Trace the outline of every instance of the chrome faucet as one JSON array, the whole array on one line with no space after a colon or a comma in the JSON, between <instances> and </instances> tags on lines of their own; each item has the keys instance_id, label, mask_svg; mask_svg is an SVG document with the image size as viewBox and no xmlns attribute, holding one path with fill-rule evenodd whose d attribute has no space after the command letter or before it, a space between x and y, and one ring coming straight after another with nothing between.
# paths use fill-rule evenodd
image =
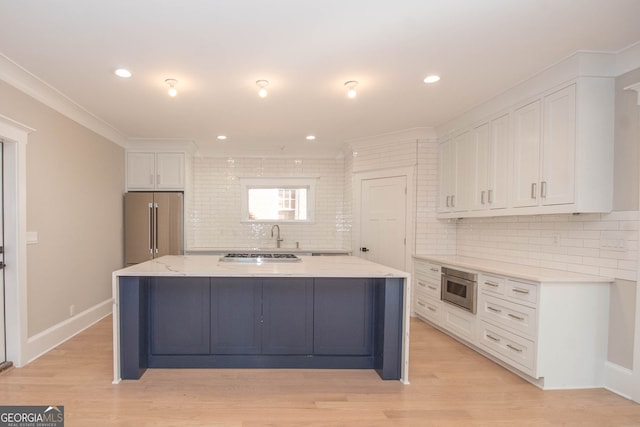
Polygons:
<instances>
[{"instance_id":1,"label":"chrome faucet","mask_svg":"<svg viewBox=\"0 0 640 427\"><path fill-rule=\"evenodd\" d=\"M279 225L275 224L277 225L273 225L271 229L271 236L273 239L274 235L274 229L277 229L277 235L276 240L277 248L280 248L281 244L281 243L284 239L281 238L280 233L280 229Z\"/></svg>"}]
</instances>

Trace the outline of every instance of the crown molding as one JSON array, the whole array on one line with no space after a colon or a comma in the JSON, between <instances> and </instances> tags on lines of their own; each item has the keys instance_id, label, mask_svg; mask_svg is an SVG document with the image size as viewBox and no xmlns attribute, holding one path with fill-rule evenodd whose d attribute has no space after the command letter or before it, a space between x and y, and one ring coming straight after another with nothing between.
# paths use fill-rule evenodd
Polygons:
<instances>
[{"instance_id":1,"label":"crown molding","mask_svg":"<svg viewBox=\"0 0 640 427\"><path fill-rule=\"evenodd\" d=\"M125 147L127 143L127 138L120 133L116 128L91 113L50 85L37 77L7 57L0 53L0 79L63 115L98 134L118 145Z\"/></svg>"},{"instance_id":2,"label":"crown molding","mask_svg":"<svg viewBox=\"0 0 640 427\"><path fill-rule=\"evenodd\" d=\"M625 90L633 90L637 92L637 103L640 107L640 82L633 84L628 86L623 89Z\"/></svg>"}]
</instances>

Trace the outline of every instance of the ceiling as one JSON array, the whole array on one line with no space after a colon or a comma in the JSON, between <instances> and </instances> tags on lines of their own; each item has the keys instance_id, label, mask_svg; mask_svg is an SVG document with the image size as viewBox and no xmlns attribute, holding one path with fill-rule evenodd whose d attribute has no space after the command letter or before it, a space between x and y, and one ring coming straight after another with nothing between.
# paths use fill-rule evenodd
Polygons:
<instances>
[{"instance_id":1,"label":"ceiling","mask_svg":"<svg viewBox=\"0 0 640 427\"><path fill-rule=\"evenodd\" d=\"M240 154L298 156L337 155L345 141L413 128L437 126L579 50L616 52L640 40L640 0L261 0L0 0L0 53L21 66L129 138L193 140L202 151L226 155ZM357 79L357 98L347 99L344 82ZM269 80L269 95L263 99L257 96L259 78ZM176 98L167 97L167 78L178 79ZM120 66L132 70L133 76L126 80L113 75ZM425 75L439 73L441 81L430 86L423 83ZM304 138L310 133L318 137L312 143ZM215 139L220 133L229 136L225 142Z\"/></svg>"}]
</instances>

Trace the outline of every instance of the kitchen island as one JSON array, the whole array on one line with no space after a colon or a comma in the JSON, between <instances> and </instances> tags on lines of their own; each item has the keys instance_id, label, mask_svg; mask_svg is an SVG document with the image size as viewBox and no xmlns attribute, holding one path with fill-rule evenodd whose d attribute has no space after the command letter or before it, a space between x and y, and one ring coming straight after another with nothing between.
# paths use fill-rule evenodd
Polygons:
<instances>
[{"instance_id":1,"label":"kitchen island","mask_svg":"<svg viewBox=\"0 0 640 427\"><path fill-rule=\"evenodd\" d=\"M139 379L148 368L260 368L375 369L382 379L408 381L408 366L410 281L407 273L355 257L322 257L300 256L300 262L223 262L219 256L194 255L190 256L166 256L113 272L114 384L123 379Z\"/></svg>"}]
</instances>

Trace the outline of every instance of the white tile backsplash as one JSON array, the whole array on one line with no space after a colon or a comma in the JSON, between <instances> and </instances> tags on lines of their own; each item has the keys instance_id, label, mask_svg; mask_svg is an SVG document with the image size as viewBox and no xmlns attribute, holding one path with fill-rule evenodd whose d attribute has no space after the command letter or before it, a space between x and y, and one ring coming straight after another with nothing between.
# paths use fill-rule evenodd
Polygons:
<instances>
[{"instance_id":1,"label":"white tile backsplash","mask_svg":"<svg viewBox=\"0 0 640 427\"><path fill-rule=\"evenodd\" d=\"M556 215L522 216L467 219L459 220L457 225L456 246L457 255L475 257L606 276L629 280L636 280L638 267L638 224L640 220L640 213L636 211L602 214Z\"/></svg>"},{"instance_id":2,"label":"white tile backsplash","mask_svg":"<svg viewBox=\"0 0 640 427\"><path fill-rule=\"evenodd\" d=\"M318 249L350 249L351 220L349 212L345 212L344 193L344 183L345 171L343 159L280 159L199 157L194 159L192 196L188 202L186 229L187 229L187 250L207 248L275 248L275 240L269 236L273 223L253 223L241 222L240 189L239 177L318 177L316 189L316 210L314 223L300 224L280 224L283 248L296 248L296 241L301 248Z\"/></svg>"},{"instance_id":3,"label":"white tile backsplash","mask_svg":"<svg viewBox=\"0 0 640 427\"><path fill-rule=\"evenodd\" d=\"M351 249L353 200L352 175L361 171L411 166L416 166L415 254L468 256L612 277L637 281L640 212L628 211L599 214L519 216L441 220L436 218L438 183L437 165L438 161L436 140L405 141L388 144L359 145L357 155L348 155L341 159L321 159L195 158L188 180L194 188L187 200L187 249L276 247L270 235L271 224L240 223L240 177L318 177L316 208L316 222L312 224L281 224L283 247L293 248L298 241L301 248Z\"/></svg>"}]
</instances>

